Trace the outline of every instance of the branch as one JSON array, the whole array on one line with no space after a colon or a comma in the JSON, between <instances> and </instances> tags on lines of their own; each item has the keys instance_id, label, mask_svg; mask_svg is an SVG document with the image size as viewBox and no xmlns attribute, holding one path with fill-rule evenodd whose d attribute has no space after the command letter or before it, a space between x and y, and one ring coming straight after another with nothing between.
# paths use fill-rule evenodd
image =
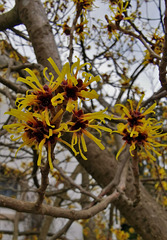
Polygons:
<instances>
[{"instance_id":1,"label":"branch","mask_svg":"<svg viewBox=\"0 0 167 240\"><path fill-rule=\"evenodd\" d=\"M54 36L53 35L50 25L44 10L42 2L39 0L32 1L30 0L23 1L21 0L17 0L19 16L22 22L26 27L35 53L37 58L38 63L44 66L48 66L48 71L53 71L53 69L47 60L50 56L54 60L59 69L61 69L61 63L60 58ZM56 78L56 73L55 76Z\"/></svg>"},{"instance_id":2,"label":"branch","mask_svg":"<svg viewBox=\"0 0 167 240\"><path fill-rule=\"evenodd\" d=\"M65 225L64 227L59 230L56 234L52 236L49 240L55 240L61 237L62 234L66 233L68 229L69 229L73 222L73 220L69 220Z\"/></svg>"},{"instance_id":3,"label":"branch","mask_svg":"<svg viewBox=\"0 0 167 240\"><path fill-rule=\"evenodd\" d=\"M120 156L119 155L118 165L116 170L115 175L113 179L102 191L99 196L101 197L105 195L106 194L107 194L112 191L114 187L118 186L118 185L120 182L121 176L124 169L126 165L126 164L130 157L129 149L127 146L122 152Z\"/></svg>"},{"instance_id":4,"label":"branch","mask_svg":"<svg viewBox=\"0 0 167 240\"><path fill-rule=\"evenodd\" d=\"M37 210L36 203L22 201L20 200L0 195L0 207L3 207L15 210L19 212L29 213L38 214L55 217L59 217L66 218L74 220L85 219L90 218L94 216L101 211L102 211L112 202L116 200L117 200L120 195L120 194L116 189L112 194L105 198L99 203L92 207L88 209L80 210L74 210L56 207L51 206L44 204L42 204Z\"/></svg>"},{"instance_id":5,"label":"branch","mask_svg":"<svg viewBox=\"0 0 167 240\"><path fill-rule=\"evenodd\" d=\"M0 31L5 31L3 30L9 29L21 24L22 23L19 17L17 9L17 8L16 4L13 9L10 10L10 11L0 15Z\"/></svg>"},{"instance_id":6,"label":"branch","mask_svg":"<svg viewBox=\"0 0 167 240\"><path fill-rule=\"evenodd\" d=\"M150 104L156 100L158 100L164 97L166 97L167 93L167 89L166 91L163 87L161 88L156 92L149 98L145 101L143 102L141 106L144 107L148 105L146 104Z\"/></svg>"},{"instance_id":7,"label":"branch","mask_svg":"<svg viewBox=\"0 0 167 240\"><path fill-rule=\"evenodd\" d=\"M152 50L151 48L143 38L141 35L138 35L131 31L123 29L123 28L119 26L116 28L122 32L127 35L132 36L137 39L143 44L153 57L157 58L157 59L161 60L161 57Z\"/></svg>"},{"instance_id":8,"label":"branch","mask_svg":"<svg viewBox=\"0 0 167 240\"><path fill-rule=\"evenodd\" d=\"M71 28L70 33L70 39L69 48L70 52L69 55L69 59L68 59L71 66L72 62L73 50L73 35L77 21L80 15L82 9L80 6L79 10L77 7L77 12Z\"/></svg>"},{"instance_id":9,"label":"branch","mask_svg":"<svg viewBox=\"0 0 167 240\"><path fill-rule=\"evenodd\" d=\"M64 173L62 168L58 167L58 164L57 166L56 161L54 161L53 164L54 168L56 168L60 173L62 177L74 187L80 190L81 193L86 195L89 196L97 201L101 200L98 198L92 193L88 191L87 191L81 186L75 183L72 178L68 176Z\"/></svg>"},{"instance_id":10,"label":"branch","mask_svg":"<svg viewBox=\"0 0 167 240\"><path fill-rule=\"evenodd\" d=\"M33 231L22 231L18 232L18 235L21 236L27 236L40 235L40 231L35 231L31 230ZM1 232L2 234L13 235L13 231L3 229L2 231L1 229ZM48 233L47 236L53 236L53 234L52 233Z\"/></svg>"},{"instance_id":11,"label":"branch","mask_svg":"<svg viewBox=\"0 0 167 240\"><path fill-rule=\"evenodd\" d=\"M25 94L27 89L24 88L19 85L18 85L14 83L9 80L5 79L1 76L0 77L0 83L1 83L6 86L10 89L17 93L20 93Z\"/></svg>"},{"instance_id":12,"label":"branch","mask_svg":"<svg viewBox=\"0 0 167 240\"><path fill-rule=\"evenodd\" d=\"M38 198L35 205L36 205L36 206L38 209L41 205L44 199L45 191L47 187L49 182L48 177L49 171L50 169L48 161L47 161L44 167L41 167L41 185L39 189L38 190Z\"/></svg>"},{"instance_id":13,"label":"branch","mask_svg":"<svg viewBox=\"0 0 167 240\"><path fill-rule=\"evenodd\" d=\"M136 192L135 198L134 201L133 206L137 206L140 201L140 193L139 178L139 170L138 163L139 165L138 160L137 151L135 148L134 153L134 157L132 159L132 166L134 177L134 184Z\"/></svg>"},{"instance_id":14,"label":"branch","mask_svg":"<svg viewBox=\"0 0 167 240\"><path fill-rule=\"evenodd\" d=\"M14 28L11 28L11 29L14 33L27 41L30 41L30 39L22 32Z\"/></svg>"},{"instance_id":15,"label":"branch","mask_svg":"<svg viewBox=\"0 0 167 240\"><path fill-rule=\"evenodd\" d=\"M166 72L167 62L167 2L165 1L166 6L165 15L164 21L165 31L165 36L164 43L163 54L162 59L160 63L159 70L159 77L162 87L166 87L167 88Z\"/></svg>"}]
</instances>

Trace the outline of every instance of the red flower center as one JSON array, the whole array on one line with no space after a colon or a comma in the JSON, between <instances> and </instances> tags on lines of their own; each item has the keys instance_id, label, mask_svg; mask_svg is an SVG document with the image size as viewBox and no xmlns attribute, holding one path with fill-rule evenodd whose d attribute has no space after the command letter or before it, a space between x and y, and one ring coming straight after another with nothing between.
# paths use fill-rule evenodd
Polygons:
<instances>
[{"instance_id":1,"label":"red flower center","mask_svg":"<svg viewBox=\"0 0 167 240\"><path fill-rule=\"evenodd\" d=\"M127 119L129 123L130 127L134 128L133 127L133 126L142 125L141 119L145 117L138 111L130 111L130 115L132 116Z\"/></svg>"},{"instance_id":2,"label":"red flower center","mask_svg":"<svg viewBox=\"0 0 167 240\"><path fill-rule=\"evenodd\" d=\"M30 139L34 139L35 137L35 140L39 143L45 138L46 138L45 135L49 136L49 129L50 127L46 125L45 126L43 122L38 120L34 117L34 118L36 122L32 123L33 122L27 122L27 124L29 127L25 127L25 129L24 129L26 133L28 138ZM46 140L45 145L49 140L49 142L54 143L58 134L53 134L53 135L46 139ZM34 129L31 129L32 127ZM30 126L31 128L29 128Z\"/></svg>"},{"instance_id":3,"label":"red flower center","mask_svg":"<svg viewBox=\"0 0 167 240\"><path fill-rule=\"evenodd\" d=\"M125 129L124 128L123 134L124 132L124 137L122 139L126 141L127 143L131 145L133 141L134 142L138 145L137 146L143 145L147 140L148 135L145 133L141 133L139 132L137 137L131 137L129 132Z\"/></svg>"},{"instance_id":4,"label":"red flower center","mask_svg":"<svg viewBox=\"0 0 167 240\"><path fill-rule=\"evenodd\" d=\"M73 87L66 86L65 89L65 94L66 92L65 98L70 99L70 98L75 101L77 100L78 96L77 97L78 87L73 86Z\"/></svg>"},{"instance_id":5,"label":"red flower center","mask_svg":"<svg viewBox=\"0 0 167 240\"><path fill-rule=\"evenodd\" d=\"M80 134L81 133L83 128L84 130L87 126L88 122L88 120L84 120L81 118L83 114L83 111L81 110L77 111L73 111L72 122L76 123L72 126L71 125L71 129L69 130L75 131L73 130L77 130L81 128Z\"/></svg>"},{"instance_id":6,"label":"red flower center","mask_svg":"<svg viewBox=\"0 0 167 240\"><path fill-rule=\"evenodd\" d=\"M40 92L36 92L33 94L38 96L37 97L38 103L36 107L40 110L42 110L46 108L46 106L49 110L50 108L51 110L52 106L51 100L53 96L51 91L47 85L44 85L43 88L45 91L46 92L38 91Z\"/></svg>"}]
</instances>

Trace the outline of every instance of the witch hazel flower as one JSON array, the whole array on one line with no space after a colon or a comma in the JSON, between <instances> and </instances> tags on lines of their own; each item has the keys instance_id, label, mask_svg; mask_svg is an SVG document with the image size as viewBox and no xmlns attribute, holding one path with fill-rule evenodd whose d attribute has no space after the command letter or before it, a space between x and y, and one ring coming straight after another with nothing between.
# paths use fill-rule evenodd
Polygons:
<instances>
[{"instance_id":1,"label":"witch hazel flower","mask_svg":"<svg viewBox=\"0 0 167 240\"><path fill-rule=\"evenodd\" d=\"M70 112L78 105L78 100L85 101L85 100L96 99L98 98L98 95L95 90L91 90L87 87L92 83L101 81L99 76L95 76L95 78L91 73L83 72L82 73L82 77L78 76L79 72L83 67L87 65L92 66L88 63L80 64L80 59L78 58L76 62L70 67L69 63L68 62L64 65L61 74L62 72L62 79L60 87L61 87L60 93L53 97L51 101L53 106L57 106L59 104L64 102L67 105L66 110Z\"/></svg>"},{"instance_id":2,"label":"witch hazel flower","mask_svg":"<svg viewBox=\"0 0 167 240\"><path fill-rule=\"evenodd\" d=\"M19 77L18 80L28 85L30 88L26 93L25 97L18 97L16 100L17 109L12 109L6 113L15 117L17 121L12 124L3 126L11 134L11 138L13 141L17 141L21 140L21 144L16 153L24 146L32 147L38 150L38 160L37 165L40 166L41 164L43 150L46 149L47 153L47 159L51 169L53 169L52 158L53 151L57 142L60 142L71 148L75 156L79 153L85 160L86 158L82 151L86 152L87 150L86 144L84 139L84 135L92 139L103 151L104 147L100 139L96 138L88 129L94 129L99 132L101 138L101 130L111 133L111 129L100 125L100 121L104 123L105 119L111 119L108 115L104 113L107 109L96 113L90 113L84 114L82 109L78 110L78 104L81 108L82 101L98 98L98 95L95 90L90 89L90 84L99 82L101 77L97 76L94 77L91 73L82 71L83 67L87 66L91 67L92 66L88 63L81 64L79 58L70 67L69 63L65 63L61 71L58 68L52 58L48 58L48 60L56 74L57 78L52 72L47 73L48 68L44 68L43 75L46 80L46 84L42 85L40 81L32 70L27 68L25 69L29 75L25 78ZM62 135L66 132L73 132L72 139L70 144L62 139ZM63 114L67 111L71 113L71 121L63 122ZM78 144L79 152L75 150L75 145ZM98 124L93 124L94 119L95 120L99 121Z\"/></svg>"},{"instance_id":3,"label":"witch hazel flower","mask_svg":"<svg viewBox=\"0 0 167 240\"><path fill-rule=\"evenodd\" d=\"M147 115L151 113L155 113L154 108L156 107L156 103L155 103L146 110L144 112L144 109L139 107L141 105L144 95L145 94L143 94L138 103L136 109L133 108L134 103L132 100L128 100L128 101L130 105L130 109L129 109L125 106L121 104L117 104L122 110L122 116L119 118L114 118L112 115L112 119L120 119L125 120L128 122L126 123L119 123L117 126L117 130L112 132L120 133L119 134L121 135L124 142L123 146L121 147L116 156L116 160L127 144L131 146L130 147L129 150L132 157L134 157L134 151L135 149L139 151L144 149L147 154L152 160L157 160L151 152L155 153L158 156L162 155L154 148L158 148L162 146L167 146L167 144L166 143L162 143L158 140L162 137L167 135L167 133L162 133L161 129L162 127L162 123L157 121L155 118L151 118L147 116Z\"/></svg>"},{"instance_id":4,"label":"witch hazel flower","mask_svg":"<svg viewBox=\"0 0 167 240\"><path fill-rule=\"evenodd\" d=\"M101 122L105 122L105 119L109 119L109 121L111 117L107 114L103 113L107 110L106 109L98 112L92 113L86 113L85 115L82 109L76 109L72 111L74 112L73 113L71 121L67 122L69 129L68 131L73 133L71 143L72 149L74 149L74 145L78 145L79 152L83 159L86 160L87 160L86 156L82 153L84 152L82 151L87 152L87 149L84 137L84 135L91 139L92 140L98 145L101 150L104 150L105 148L100 139L96 138L91 132L90 134L90 129L95 129L99 134L101 138L101 132L102 130L107 132L112 133L112 131L110 128L102 126L98 124L93 124L95 120L99 120Z\"/></svg>"},{"instance_id":5,"label":"witch hazel flower","mask_svg":"<svg viewBox=\"0 0 167 240\"><path fill-rule=\"evenodd\" d=\"M11 111L5 113L11 115L15 117L19 121L17 122L9 125L5 125L3 128L7 130L10 134L15 134L11 136L11 140L14 141L21 139L23 143L20 146L16 152L15 156L16 156L19 150L24 146L33 147L38 150L38 158L37 165L40 166L41 164L43 146L47 149L48 156L48 160L50 167L50 169L53 169L53 166L51 156L51 145L53 145L58 141L63 143L69 147L71 147L72 146L65 141L60 138L62 134L66 129L67 131L67 126L65 123L61 123L59 127L58 128L49 121L49 116L48 116L43 112L41 113L23 112L19 109L11 109ZM62 113L61 109L56 115L54 121L56 121ZM73 150L76 156L77 152L73 149ZM14 139L14 135L18 136Z\"/></svg>"}]
</instances>

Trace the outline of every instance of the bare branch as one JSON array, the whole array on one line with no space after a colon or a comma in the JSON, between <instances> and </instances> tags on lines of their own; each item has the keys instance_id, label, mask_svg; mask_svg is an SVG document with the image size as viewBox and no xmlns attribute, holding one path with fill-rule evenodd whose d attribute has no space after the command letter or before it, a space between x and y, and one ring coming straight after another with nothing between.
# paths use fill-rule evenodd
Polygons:
<instances>
[{"instance_id":1,"label":"bare branch","mask_svg":"<svg viewBox=\"0 0 167 240\"><path fill-rule=\"evenodd\" d=\"M20 93L25 94L27 89L22 87L19 85L17 85L9 80L6 79L1 76L0 77L0 82L4 85L8 87L10 89L17 93Z\"/></svg>"},{"instance_id":2,"label":"bare branch","mask_svg":"<svg viewBox=\"0 0 167 240\"><path fill-rule=\"evenodd\" d=\"M62 234L65 234L70 227L74 221L75 220L69 220L62 229L59 230L56 234L52 236L49 240L55 240L62 236Z\"/></svg>"},{"instance_id":3,"label":"bare branch","mask_svg":"<svg viewBox=\"0 0 167 240\"><path fill-rule=\"evenodd\" d=\"M163 54L162 59L160 63L159 70L159 77L162 87L163 87L167 88L166 70L167 64L167 2L165 1L166 6L165 15L164 21L165 31L165 36L164 43Z\"/></svg>"},{"instance_id":4,"label":"bare branch","mask_svg":"<svg viewBox=\"0 0 167 240\"><path fill-rule=\"evenodd\" d=\"M121 194L116 191L115 190L112 194L105 198L99 203L92 207L88 209L80 210L74 210L56 207L50 206L43 204L37 210L36 203L22 201L20 200L0 195L0 206L2 207L9 208L15 210L19 212L24 212L28 213L39 214L49 216L66 218L74 220L85 219L92 217L101 211L105 209L108 205L109 204L117 199L120 195Z\"/></svg>"},{"instance_id":5,"label":"bare branch","mask_svg":"<svg viewBox=\"0 0 167 240\"><path fill-rule=\"evenodd\" d=\"M41 167L41 185L39 189L38 190L38 198L35 205L36 205L36 206L38 209L41 205L44 199L45 191L47 187L49 182L48 177L49 171L50 169L48 161L47 161L44 167Z\"/></svg>"},{"instance_id":6,"label":"bare branch","mask_svg":"<svg viewBox=\"0 0 167 240\"><path fill-rule=\"evenodd\" d=\"M16 4L13 9L10 10L10 11L0 15L0 31L5 31L3 30L9 29L21 24L22 23L19 17L17 9L17 8Z\"/></svg>"},{"instance_id":7,"label":"bare branch","mask_svg":"<svg viewBox=\"0 0 167 240\"><path fill-rule=\"evenodd\" d=\"M102 191L99 196L101 197L110 192L119 184L121 177L123 171L127 161L129 161L130 157L129 149L126 145L126 147L122 152L119 157L118 163L114 178Z\"/></svg>"},{"instance_id":8,"label":"bare branch","mask_svg":"<svg viewBox=\"0 0 167 240\"><path fill-rule=\"evenodd\" d=\"M100 201L100 199L98 198L92 193L88 191L87 191L81 186L75 183L72 178L68 176L64 173L62 168L58 167L57 163L56 165L56 160L55 162L54 160L53 165L60 173L62 177L74 187L80 190L80 192L88 196L89 196L97 201Z\"/></svg>"}]
</instances>

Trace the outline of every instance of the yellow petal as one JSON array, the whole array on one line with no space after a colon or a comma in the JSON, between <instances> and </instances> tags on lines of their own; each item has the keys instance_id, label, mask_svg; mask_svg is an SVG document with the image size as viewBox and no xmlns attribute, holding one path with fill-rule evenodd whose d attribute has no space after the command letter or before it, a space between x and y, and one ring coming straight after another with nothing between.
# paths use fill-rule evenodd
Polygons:
<instances>
[{"instance_id":1,"label":"yellow petal","mask_svg":"<svg viewBox=\"0 0 167 240\"><path fill-rule=\"evenodd\" d=\"M52 120L52 123L56 122L57 119L62 115L63 111L64 110L60 109L59 112L58 111Z\"/></svg>"},{"instance_id":2,"label":"yellow petal","mask_svg":"<svg viewBox=\"0 0 167 240\"><path fill-rule=\"evenodd\" d=\"M61 142L66 145L70 148L71 148L75 155L75 157L78 153L74 148L72 145L71 143L71 145L67 142L59 138L58 141Z\"/></svg>"},{"instance_id":3,"label":"yellow petal","mask_svg":"<svg viewBox=\"0 0 167 240\"><path fill-rule=\"evenodd\" d=\"M98 95L97 92L95 90L89 91L82 90L79 94L78 92L78 95L85 98L93 99L97 99L99 97L99 93Z\"/></svg>"},{"instance_id":4,"label":"yellow petal","mask_svg":"<svg viewBox=\"0 0 167 240\"><path fill-rule=\"evenodd\" d=\"M84 81L84 86L86 87L92 83L93 82L99 82L101 80L100 76L97 76L93 77L90 73L88 76L88 73L83 73L83 76L87 78L88 79L89 79L91 80L86 81L88 80ZM90 78L91 76L91 79Z\"/></svg>"},{"instance_id":5,"label":"yellow petal","mask_svg":"<svg viewBox=\"0 0 167 240\"><path fill-rule=\"evenodd\" d=\"M46 79L46 80L50 82L49 85L49 87L52 83L54 79L54 76L50 71L49 75L51 75L51 79L48 79L47 74L46 76L46 72L48 69L46 66L43 70L43 74Z\"/></svg>"},{"instance_id":6,"label":"yellow petal","mask_svg":"<svg viewBox=\"0 0 167 240\"><path fill-rule=\"evenodd\" d=\"M56 64L50 56L48 59L48 60L57 74L60 75L60 72Z\"/></svg>"},{"instance_id":7,"label":"yellow petal","mask_svg":"<svg viewBox=\"0 0 167 240\"><path fill-rule=\"evenodd\" d=\"M131 109L132 112L133 110L133 101L129 99L127 101L129 102Z\"/></svg>"},{"instance_id":8,"label":"yellow petal","mask_svg":"<svg viewBox=\"0 0 167 240\"><path fill-rule=\"evenodd\" d=\"M53 170L53 165L51 155L51 144L52 143L48 142L48 150L47 148L48 159L49 165L51 170Z\"/></svg>"},{"instance_id":9,"label":"yellow petal","mask_svg":"<svg viewBox=\"0 0 167 240\"><path fill-rule=\"evenodd\" d=\"M119 150L116 156L116 160L118 160L118 158L125 147L127 143L125 142Z\"/></svg>"},{"instance_id":10,"label":"yellow petal","mask_svg":"<svg viewBox=\"0 0 167 240\"><path fill-rule=\"evenodd\" d=\"M121 104L116 104L116 106L120 106L123 110L126 115L130 118L131 116L128 109L123 105Z\"/></svg>"},{"instance_id":11,"label":"yellow petal","mask_svg":"<svg viewBox=\"0 0 167 240\"><path fill-rule=\"evenodd\" d=\"M109 128L97 125L88 125L89 127L94 128L97 130L100 129L104 131L106 131L112 133L112 130Z\"/></svg>"},{"instance_id":12,"label":"yellow petal","mask_svg":"<svg viewBox=\"0 0 167 240\"><path fill-rule=\"evenodd\" d=\"M72 112L72 111L74 108L76 103L75 102L77 101L74 101L71 99L70 98L67 104L66 110L70 112Z\"/></svg>"},{"instance_id":13,"label":"yellow petal","mask_svg":"<svg viewBox=\"0 0 167 240\"><path fill-rule=\"evenodd\" d=\"M140 99L136 108L136 110L137 112L139 108L144 97L144 94L143 94Z\"/></svg>"},{"instance_id":14,"label":"yellow petal","mask_svg":"<svg viewBox=\"0 0 167 240\"><path fill-rule=\"evenodd\" d=\"M62 103L64 99L63 95L60 93L59 93L51 99L51 102L53 106L57 106L57 105Z\"/></svg>"},{"instance_id":15,"label":"yellow petal","mask_svg":"<svg viewBox=\"0 0 167 240\"><path fill-rule=\"evenodd\" d=\"M132 157L134 157L133 151L134 151L136 147L134 142L133 141L130 147L129 151Z\"/></svg>"},{"instance_id":16,"label":"yellow petal","mask_svg":"<svg viewBox=\"0 0 167 240\"><path fill-rule=\"evenodd\" d=\"M86 135L98 145L101 150L104 150L105 148L103 144L102 145L101 140L98 139L89 132L86 130L82 130L82 132Z\"/></svg>"},{"instance_id":17,"label":"yellow petal","mask_svg":"<svg viewBox=\"0 0 167 240\"><path fill-rule=\"evenodd\" d=\"M87 148L83 134L81 134L81 141L84 152L87 152Z\"/></svg>"},{"instance_id":18,"label":"yellow petal","mask_svg":"<svg viewBox=\"0 0 167 240\"><path fill-rule=\"evenodd\" d=\"M78 143L79 151L81 156L84 160L88 160L87 159L82 152L81 147L80 141L80 137L79 136Z\"/></svg>"},{"instance_id":19,"label":"yellow petal","mask_svg":"<svg viewBox=\"0 0 167 240\"><path fill-rule=\"evenodd\" d=\"M43 139L40 143L38 148L39 150L39 154L37 162L37 165L40 166L41 164L42 152L42 148L45 142L45 139Z\"/></svg>"},{"instance_id":20,"label":"yellow petal","mask_svg":"<svg viewBox=\"0 0 167 240\"><path fill-rule=\"evenodd\" d=\"M146 115L152 112L152 113L156 113L152 110L156 107L156 103L155 103L147 109L143 114L144 115Z\"/></svg>"}]
</instances>

